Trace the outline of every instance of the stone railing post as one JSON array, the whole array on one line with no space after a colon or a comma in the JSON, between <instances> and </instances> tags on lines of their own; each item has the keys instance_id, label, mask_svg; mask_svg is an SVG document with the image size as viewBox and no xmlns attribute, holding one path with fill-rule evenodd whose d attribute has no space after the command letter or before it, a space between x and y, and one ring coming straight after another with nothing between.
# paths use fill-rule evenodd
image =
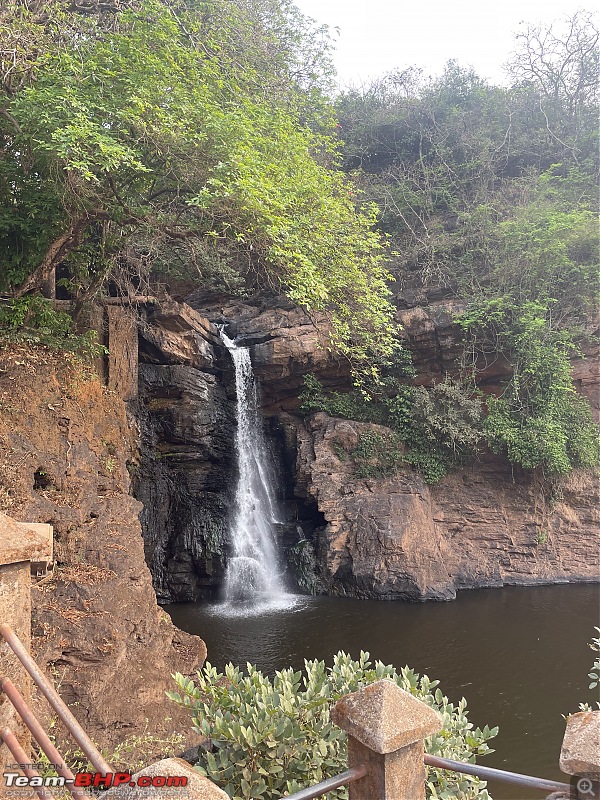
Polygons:
<instances>
[{"instance_id":1,"label":"stone railing post","mask_svg":"<svg viewBox=\"0 0 600 800\"><path fill-rule=\"evenodd\" d=\"M350 768L362 765L367 766L367 775L349 785L349 800L425 800L424 739L440 730L442 726L442 718L438 713L388 679L383 679L340 699L332 709L332 721L348 733L348 759Z\"/></svg>"},{"instance_id":2,"label":"stone railing post","mask_svg":"<svg viewBox=\"0 0 600 800\"><path fill-rule=\"evenodd\" d=\"M30 592L32 567L38 571L42 565L46 565L52 561L53 551L53 528L48 524L19 523L0 512L0 623L9 624L28 649L31 638L31 599ZM5 641L0 638L0 677L9 677L29 704L31 692L29 676ZM22 747L29 753L30 741L29 733L6 697L0 692L0 731L7 726L15 733ZM4 766L15 761L3 743L0 747L0 775Z\"/></svg>"},{"instance_id":3,"label":"stone railing post","mask_svg":"<svg viewBox=\"0 0 600 800\"><path fill-rule=\"evenodd\" d=\"M574 781L577 797L587 800L598 800L600 796L600 710L595 711L586 711L574 714L568 717L560 757L560 769L565 773L575 777Z\"/></svg>"},{"instance_id":4,"label":"stone railing post","mask_svg":"<svg viewBox=\"0 0 600 800\"><path fill-rule=\"evenodd\" d=\"M137 317L135 309L124 305L109 305L107 309L108 319L108 387L116 392L124 401L134 400L138 394L138 338Z\"/></svg>"}]
</instances>

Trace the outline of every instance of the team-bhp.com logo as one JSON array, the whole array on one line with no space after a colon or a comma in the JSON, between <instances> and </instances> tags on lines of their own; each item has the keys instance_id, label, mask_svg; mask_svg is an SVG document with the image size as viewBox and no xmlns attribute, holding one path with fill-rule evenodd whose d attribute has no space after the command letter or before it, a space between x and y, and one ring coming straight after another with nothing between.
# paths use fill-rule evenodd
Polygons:
<instances>
[{"instance_id":1,"label":"team-bhp.com logo","mask_svg":"<svg viewBox=\"0 0 600 800\"><path fill-rule=\"evenodd\" d=\"M184 776L159 776L142 775L135 777L130 773L119 772L103 774L98 772L81 772L75 775L73 779L67 779L61 776L43 776L28 777L16 772L3 772L6 788L54 788L74 786L84 788L109 788L127 785L131 787L150 788L182 788L187 786L188 777Z\"/></svg>"}]
</instances>

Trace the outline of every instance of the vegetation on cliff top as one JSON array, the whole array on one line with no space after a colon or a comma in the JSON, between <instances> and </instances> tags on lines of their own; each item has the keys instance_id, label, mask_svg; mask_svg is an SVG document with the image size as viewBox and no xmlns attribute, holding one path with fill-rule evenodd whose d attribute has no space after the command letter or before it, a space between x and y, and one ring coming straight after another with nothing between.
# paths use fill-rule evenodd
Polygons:
<instances>
[{"instance_id":1,"label":"vegetation on cliff top","mask_svg":"<svg viewBox=\"0 0 600 800\"><path fill-rule=\"evenodd\" d=\"M380 210L379 227L390 239L394 256L390 265L399 295L433 296L459 299L468 307L458 320L464 332L464 355L456 370L464 385L477 382L495 361L503 360L512 376L502 384L500 396L488 395L478 427L492 449L525 468L538 468L546 475L561 475L575 468L599 464L598 431L592 421L588 401L577 394L571 378L570 360L591 337L587 328L600 288L597 217L598 156L596 142L598 55L598 33L591 14L580 10L566 23L543 30L531 26L519 36L509 66L510 88L492 87L471 71L451 61L441 77L427 80L414 68L386 76L366 89L344 93L336 103L345 142L343 167ZM461 406L456 404L445 415L435 442L427 445L426 477L443 475L443 426L450 427ZM384 394L373 392L374 406L361 410L356 418L381 422L389 403L407 396L402 380ZM414 413L408 424L419 425Z\"/></svg>"},{"instance_id":2,"label":"vegetation on cliff top","mask_svg":"<svg viewBox=\"0 0 600 800\"><path fill-rule=\"evenodd\" d=\"M234 290L245 284L285 290L291 299L310 311L329 310L333 320L333 345L360 363L375 352L386 356L395 348L382 239L374 230L375 207L358 201L349 181L335 168L339 160L332 109L322 92L327 64L327 40L289 2L217 3L134 0L121 12L85 15L61 0L52 0L36 11L17 0L10 0L0 13L0 32L5 43L0 88L0 225L1 289L21 295L38 289L57 266L72 295L85 300L109 280L126 292L146 288L152 272L182 275Z\"/></svg>"},{"instance_id":3,"label":"vegetation on cliff top","mask_svg":"<svg viewBox=\"0 0 600 800\"><path fill-rule=\"evenodd\" d=\"M597 438L586 401L575 394L568 359L578 351L598 289L596 202L597 32L590 13L576 12L564 31L527 29L518 37L510 65L511 87L494 87L452 61L437 79L425 79L415 67L388 75L367 88L331 99L328 33L302 16L289 0L206 2L199 0L131 0L124 4L104 3L93 12L63 0L34 3L8 0L0 11L0 34L5 44L0 59L0 292L7 292L0 327L14 331L27 324L40 340L70 335L63 318L30 299L55 269L64 292L82 304L108 288L117 294L150 293L152 281L178 278L226 293L282 290L309 313L326 310L332 319L330 347L351 361L366 403L356 414L392 426L426 476L433 480L466 455L480 437L514 463L552 475L599 463ZM446 391L447 380L431 391L407 389L408 362L396 336L393 295L408 291L421 296L457 297L468 305L461 319L466 351L456 373L462 396ZM509 363L513 376L486 402L467 389L496 358ZM470 415L468 442L459 442L453 430L468 403L486 412Z\"/></svg>"}]
</instances>

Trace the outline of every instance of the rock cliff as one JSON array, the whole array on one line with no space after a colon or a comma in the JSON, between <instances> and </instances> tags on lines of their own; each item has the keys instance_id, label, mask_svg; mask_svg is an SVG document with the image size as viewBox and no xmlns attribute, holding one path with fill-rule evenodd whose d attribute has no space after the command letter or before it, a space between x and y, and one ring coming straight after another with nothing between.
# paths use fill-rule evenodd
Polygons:
<instances>
[{"instance_id":1,"label":"rock cliff","mask_svg":"<svg viewBox=\"0 0 600 800\"><path fill-rule=\"evenodd\" d=\"M11 347L0 352L0 508L17 519L49 523L54 527L56 569L33 587L33 651L41 666L55 679L65 700L99 745L107 749L131 736L145 737L146 757L152 758L149 740L180 730L187 735L190 719L164 697L173 670L189 674L203 661L206 651L202 640L177 630L157 604L144 554L139 515L143 506L130 495L130 471L135 470L136 433L127 419L124 403L77 363L41 348ZM40 702L36 709L43 713L46 705Z\"/></svg>"},{"instance_id":2,"label":"rock cliff","mask_svg":"<svg viewBox=\"0 0 600 800\"><path fill-rule=\"evenodd\" d=\"M513 473L493 458L485 456L467 469L449 475L433 486L429 486L410 468L384 479L356 479L351 460L343 455L357 446L360 433L377 426L331 418L320 412L305 423L288 414L284 420L296 456L297 492L299 499L315 503L327 523L315 533L314 542L327 591L336 594L387 599L452 599L458 589L515 584L596 580L599 574L599 547L598 482L592 474L572 474L563 484L561 497L548 497L539 483L529 475Z\"/></svg>"},{"instance_id":3,"label":"rock cliff","mask_svg":"<svg viewBox=\"0 0 600 800\"><path fill-rule=\"evenodd\" d=\"M264 411L271 435L284 453L287 502L294 523L283 535L282 544L288 548L298 536L306 536L315 548L323 589L360 597L450 599L458 589L481 586L594 579L599 575L598 554L597 480L589 474L572 475L559 489L549 490L536 478L483 451L476 462L429 487L409 467L386 479L357 480L348 461L340 460L340 444L350 453L366 425L319 415L306 421L297 413L304 374L316 374L329 389L350 389L349 365L332 357L325 346L323 320L313 319L282 298L261 296L243 302L226 297L207 301L192 295L188 305L167 300L148 310L140 332L140 404L137 412L142 435L141 464L134 481L136 495L144 504L142 516L147 560L152 569L155 588L161 600L191 600L209 597L220 584L227 555L227 513L233 476L234 393L230 360L219 339L216 324L227 325L227 332L251 348L254 370L262 386ZM431 385L454 371L461 348L461 333L454 316L463 308L455 301L442 297L424 306L409 298L399 304L398 316L417 371L416 383ZM598 409L593 351L573 362L574 379ZM500 359L480 366L482 390L498 392L511 367Z\"/></svg>"},{"instance_id":4,"label":"rock cliff","mask_svg":"<svg viewBox=\"0 0 600 800\"><path fill-rule=\"evenodd\" d=\"M155 590L160 601L188 601L207 597L222 582L225 554L225 524L232 483L235 399L229 358L218 337L216 328L189 306L165 299L159 307L149 310L140 328L139 401L135 409L140 429L140 464L133 481L134 494L144 504L141 516L147 562L151 568Z\"/></svg>"},{"instance_id":5,"label":"rock cliff","mask_svg":"<svg viewBox=\"0 0 600 800\"><path fill-rule=\"evenodd\" d=\"M309 372L317 375L329 389L349 388L348 366L333 359L326 349L317 322L283 300L271 298L268 304L260 301L244 304L229 300L203 306L202 312L224 324L251 347L255 371L263 387L265 414L275 416L281 422L299 518L313 521L313 540L327 591L363 597L398 597L450 599L458 589L506 584L596 580L600 577L600 522L597 511L598 483L596 475L577 472L562 482L560 488L545 488L536 476L514 468L485 450L471 466L446 477L436 486L428 486L409 468L387 479L357 480L349 463L340 460L337 444L345 442L351 451L365 425L319 415L305 422L296 413L303 376ZM399 303L398 317L417 372L416 383L429 386L455 370L461 350L461 331L454 318L464 307L457 301L439 298L425 306L426 298L406 298ZM577 388L589 397L594 415L598 417L598 350L595 326L591 324L584 357L573 358L573 375ZM502 381L510 375L510 365L501 359L479 365L482 390L499 393Z\"/></svg>"}]
</instances>

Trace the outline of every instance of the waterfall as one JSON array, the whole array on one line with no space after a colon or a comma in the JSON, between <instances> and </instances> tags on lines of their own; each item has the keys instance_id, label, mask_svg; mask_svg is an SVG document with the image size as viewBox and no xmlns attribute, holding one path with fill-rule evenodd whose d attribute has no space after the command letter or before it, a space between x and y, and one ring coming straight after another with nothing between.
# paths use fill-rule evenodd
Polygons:
<instances>
[{"instance_id":1,"label":"waterfall","mask_svg":"<svg viewBox=\"0 0 600 800\"><path fill-rule=\"evenodd\" d=\"M235 447L237 463L237 479L230 525L231 555L227 565L224 583L225 609L254 613L284 603L287 596L283 583L281 566L275 542L275 525L283 521L278 507L274 474L271 468L258 403L258 388L254 376L248 348L239 347L221 330L221 338L231 355L235 370L237 428L235 438Z\"/></svg>"}]
</instances>

